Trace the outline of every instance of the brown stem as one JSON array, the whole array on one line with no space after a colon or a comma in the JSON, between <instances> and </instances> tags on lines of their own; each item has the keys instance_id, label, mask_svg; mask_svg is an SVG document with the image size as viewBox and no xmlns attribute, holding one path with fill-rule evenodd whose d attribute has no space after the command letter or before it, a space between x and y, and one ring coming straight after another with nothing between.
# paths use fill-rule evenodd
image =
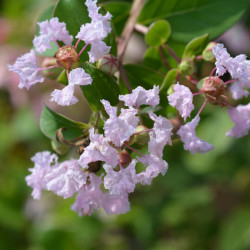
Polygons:
<instances>
[{"instance_id":1,"label":"brown stem","mask_svg":"<svg viewBox=\"0 0 250 250\"><path fill-rule=\"evenodd\" d=\"M164 54L162 47L161 46L157 49L159 49L160 56L165 67L169 70L171 69L171 67L167 61Z\"/></svg>"},{"instance_id":2,"label":"brown stem","mask_svg":"<svg viewBox=\"0 0 250 250\"><path fill-rule=\"evenodd\" d=\"M145 26L140 24L135 24L134 29L139 32L145 35L148 31L148 27Z\"/></svg>"},{"instance_id":3,"label":"brown stem","mask_svg":"<svg viewBox=\"0 0 250 250\"><path fill-rule=\"evenodd\" d=\"M125 85L129 92L132 92L132 87L129 80L123 67L121 63L120 62L119 69L120 75Z\"/></svg>"},{"instance_id":4,"label":"brown stem","mask_svg":"<svg viewBox=\"0 0 250 250\"><path fill-rule=\"evenodd\" d=\"M134 0L130 13L130 16L127 21L124 29L123 30L121 37L118 40L117 52L117 56L120 61L122 61L124 54L128 44L130 38L134 29L137 19L144 4L145 0Z\"/></svg>"}]
</instances>

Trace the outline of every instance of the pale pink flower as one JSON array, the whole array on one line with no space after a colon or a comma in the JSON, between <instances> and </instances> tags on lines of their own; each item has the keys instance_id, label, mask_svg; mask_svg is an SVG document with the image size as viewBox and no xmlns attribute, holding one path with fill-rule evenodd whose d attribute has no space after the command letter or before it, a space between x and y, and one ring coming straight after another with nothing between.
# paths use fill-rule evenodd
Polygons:
<instances>
[{"instance_id":1,"label":"pale pink flower","mask_svg":"<svg viewBox=\"0 0 250 250\"><path fill-rule=\"evenodd\" d=\"M104 187L109 190L110 195L111 194L117 194L130 193L134 191L136 183L135 181L136 169L135 171L136 160L132 160L128 167L124 168L122 168L118 171L116 171L110 166L106 164L102 165L105 170L107 174L104 178Z\"/></svg>"},{"instance_id":2,"label":"pale pink flower","mask_svg":"<svg viewBox=\"0 0 250 250\"><path fill-rule=\"evenodd\" d=\"M228 113L231 119L235 124L235 125L230 131L226 133L227 136L239 138L248 134L250 127L250 103L246 105L238 105L236 108L232 108L228 110Z\"/></svg>"},{"instance_id":3,"label":"pale pink flower","mask_svg":"<svg viewBox=\"0 0 250 250\"><path fill-rule=\"evenodd\" d=\"M198 115L190 122L189 122L182 126L180 128L177 132L177 133L181 138L181 139L184 144L184 148L185 150L189 150L192 153L190 154L201 153L205 153L214 149L214 146L202 140L196 136L196 134L195 130L200 120L200 118Z\"/></svg>"},{"instance_id":4,"label":"pale pink flower","mask_svg":"<svg viewBox=\"0 0 250 250\"><path fill-rule=\"evenodd\" d=\"M57 157L55 154L51 154L49 151L39 152L34 155L31 159L34 163L34 167L28 170L32 173L25 178L27 185L33 188L32 195L34 199L40 199L41 195L42 189L46 189L45 188L44 176L52 170L52 165L57 165Z\"/></svg>"},{"instance_id":5,"label":"pale pink flower","mask_svg":"<svg viewBox=\"0 0 250 250\"><path fill-rule=\"evenodd\" d=\"M68 160L70 161L65 161L59 164L55 167L48 173L44 176L44 180L46 184L46 189L52 191L58 195L63 197L65 199L70 197L74 195L74 193L78 192L83 185L86 184L87 176L79 165L77 160Z\"/></svg>"},{"instance_id":6,"label":"pale pink flower","mask_svg":"<svg viewBox=\"0 0 250 250\"><path fill-rule=\"evenodd\" d=\"M92 83L92 79L90 75L85 72L84 69L80 68L76 68L76 69L71 70L69 74L69 80L68 78L69 85L88 85Z\"/></svg>"},{"instance_id":7,"label":"pale pink flower","mask_svg":"<svg viewBox=\"0 0 250 250\"><path fill-rule=\"evenodd\" d=\"M106 45L103 41L96 40L96 41L91 44L91 48L89 52L88 51L89 58L89 62L93 63L97 61L102 58L105 54L109 53L111 47Z\"/></svg>"},{"instance_id":8,"label":"pale pink flower","mask_svg":"<svg viewBox=\"0 0 250 250\"><path fill-rule=\"evenodd\" d=\"M101 183L102 185L102 181L101 177L99 177L92 173L90 173L89 176L89 184L85 184L80 190L76 197L76 201L75 202L71 207L72 210L78 213L79 216L86 215L91 215L93 211L93 210L97 209L102 206L105 195L100 188Z\"/></svg>"},{"instance_id":9,"label":"pale pink flower","mask_svg":"<svg viewBox=\"0 0 250 250\"><path fill-rule=\"evenodd\" d=\"M242 98L243 97L247 97L249 95L249 91L246 89L250 89L250 80L244 79L234 82L230 87L230 89L233 99L237 100Z\"/></svg>"},{"instance_id":10,"label":"pale pink flower","mask_svg":"<svg viewBox=\"0 0 250 250\"><path fill-rule=\"evenodd\" d=\"M148 144L148 151L152 154L159 157L162 157L163 151L164 148L166 144L172 145L171 139L172 131L173 126L172 125L170 121L164 117L160 116L157 116L152 112L149 113L150 118L154 121L154 126L152 129L149 134L150 136L150 140Z\"/></svg>"},{"instance_id":11,"label":"pale pink flower","mask_svg":"<svg viewBox=\"0 0 250 250\"><path fill-rule=\"evenodd\" d=\"M168 96L168 98L169 104L177 109L182 117L186 120L186 118L190 116L191 112L194 108L193 101L193 95L189 88L183 85L179 85L179 83L178 83L174 85L173 90L174 88L174 93Z\"/></svg>"},{"instance_id":12,"label":"pale pink flower","mask_svg":"<svg viewBox=\"0 0 250 250\"><path fill-rule=\"evenodd\" d=\"M118 99L124 102L126 106L131 107L139 108L142 105L149 105L153 107L154 107L159 104L159 87L154 85L153 89L147 90L140 86L133 90L131 94L124 95L120 95Z\"/></svg>"},{"instance_id":13,"label":"pale pink flower","mask_svg":"<svg viewBox=\"0 0 250 250\"><path fill-rule=\"evenodd\" d=\"M105 193L105 197L102 202L102 206L107 214L110 215L124 214L128 212L130 209L130 203L128 199L128 194L123 193L123 194L116 195L107 193L106 195Z\"/></svg>"},{"instance_id":14,"label":"pale pink flower","mask_svg":"<svg viewBox=\"0 0 250 250\"><path fill-rule=\"evenodd\" d=\"M142 157L137 157L137 160L143 163L145 166L148 165L145 171L141 172L136 175L136 182L138 182L144 185L150 185L152 181L153 178L157 177L160 173L164 176L168 168L168 163L161 158L160 158L154 155L146 155Z\"/></svg>"},{"instance_id":15,"label":"pale pink flower","mask_svg":"<svg viewBox=\"0 0 250 250\"><path fill-rule=\"evenodd\" d=\"M71 36L66 28L66 24L63 22L59 22L59 18L55 17L48 21L48 20L41 22L38 23L38 24L40 28L40 35L35 37L33 41L35 48L38 53L42 53L48 49L51 49L51 42L61 41L66 45L71 45L73 40L73 36Z\"/></svg>"},{"instance_id":16,"label":"pale pink flower","mask_svg":"<svg viewBox=\"0 0 250 250\"><path fill-rule=\"evenodd\" d=\"M115 145L119 147L126 141L128 141L132 134L134 133L139 122L139 118L135 115L139 112L137 110L133 108L125 109L121 109L121 112L119 116L117 116L117 109L116 107L112 107L109 102L105 100L101 100L102 104L103 104L106 111L110 117L105 121L104 126L105 135L109 141L110 141Z\"/></svg>"},{"instance_id":17,"label":"pale pink flower","mask_svg":"<svg viewBox=\"0 0 250 250\"><path fill-rule=\"evenodd\" d=\"M82 155L80 156L79 163L82 167L87 168L89 163L99 161L103 161L112 166L115 167L118 163L119 158L116 149L109 145L108 141L103 135L99 134L94 134L94 128L93 128L89 130L90 146L86 147Z\"/></svg>"},{"instance_id":18,"label":"pale pink flower","mask_svg":"<svg viewBox=\"0 0 250 250\"><path fill-rule=\"evenodd\" d=\"M39 82L43 82L44 80L43 76L38 75L39 69L37 66L36 62L36 58L34 50L29 51L31 52L25 54L17 59L15 63L12 65L8 65L9 70L14 72L18 74L20 81L18 87L22 89L22 88L26 88L28 90L33 85L34 85Z\"/></svg>"}]
</instances>

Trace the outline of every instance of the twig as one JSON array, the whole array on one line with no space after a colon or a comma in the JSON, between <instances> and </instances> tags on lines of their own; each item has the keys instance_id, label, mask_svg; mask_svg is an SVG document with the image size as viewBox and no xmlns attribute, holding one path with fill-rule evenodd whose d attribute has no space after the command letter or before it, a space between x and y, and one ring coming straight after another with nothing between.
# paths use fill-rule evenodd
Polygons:
<instances>
[{"instance_id":1,"label":"twig","mask_svg":"<svg viewBox=\"0 0 250 250\"><path fill-rule=\"evenodd\" d=\"M140 24L135 24L134 29L139 32L145 35L148 31L148 27L145 26Z\"/></svg>"},{"instance_id":2,"label":"twig","mask_svg":"<svg viewBox=\"0 0 250 250\"><path fill-rule=\"evenodd\" d=\"M124 69L121 62L120 64L119 62L119 69L120 75L125 85L129 92L132 92L132 87L128 78Z\"/></svg>"}]
</instances>

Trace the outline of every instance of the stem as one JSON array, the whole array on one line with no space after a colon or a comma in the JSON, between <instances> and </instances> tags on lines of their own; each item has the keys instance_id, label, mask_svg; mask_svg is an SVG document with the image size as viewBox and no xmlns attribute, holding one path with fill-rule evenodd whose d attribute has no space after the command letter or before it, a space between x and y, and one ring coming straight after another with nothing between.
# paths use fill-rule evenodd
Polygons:
<instances>
[{"instance_id":1,"label":"stem","mask_svg":"<svg viewBox=\"0 0 250 250\"><path fill-rule=\"evenodd\" d=\"M62 48L61 47L56 40L53 40L54 42L58 47L58 48Z\"/></svg>"},{"instance_id":2,"label":"stem","mask_svg":"<svg viewBox=\"0 0 250 250\"><path fill-rule=\"evenodd\" d=\"M181 60L170 46L166 44L163 45L164 47L168 52L178 63L179 65L181 62Z\"/></svg>"},{"instance_id":3,"label":"stem","mask_svg":"<svg viewBox=\"0 0 250 250\"><path fill-rule=\"evenodd\" d=\"M58 67L58 65L55 65L51 66L43 68L38 68L38 71L46 70Z\"/></svg>"},{"instance_id":4,"label":"stem","mask_svg":"<svg viewBox=\"0 0 250 250\"><path fill-rule=\"evenodd\" d=\"M227 81L223 84L229 84L229 83L237 81L237 79L232 79Z\"/></svg>"},{"instance_id":5,"label":"stem","mask_svg":"<svg viewBox=\"0 0 250 250\"><path fill-rule=\"evenodd\" d=\"M201 112L204 108L208 101L206 99L205 101L201 107L197 114L199 116Z\"/></svg>"},{"instance_id":6,"label":"stem","mask_svg":"<svg viewBox=\"0 0 250 250\"><path fill-rule=\"evenodd\" d=\"M198 55L200 56L196 56L195 59L197 61L199 61L203 59L203 55Z\"/></svg>"},{"instance_id":7,"label":"stem","mask_svg":"<svg viewBox=\"0 0 250 250\"><path fill-rule=\"evenodd\" d=\"M166 59L163 51L162 47L161 45L158 49L160 54L160 56L165 67L169 70L171 69L171 67L168 63Z\"/></svg>"},{"instance_id":8,"label":"stem","mask_svg":"<svg viewBox=\"0 0 250 250\"><path fill-rule=\"evenodd\" d=\"M137 132L132 135L137 135L145 132L149 132L153 130L154 129L148 129L138 132Z\"/></svg>"},{"instance_id":9,"label":"stem","mask_svg":"<svg viewBox=\"0 0 250 250\"><path fill-rule=\"evenodd\" d=\"M81 40L80 38L79 38L75 45L75 48L76 50L79 43Z\"/></svg>"},{"instance_id":10,"label":"stem","mask_svg":"<svg viewBox=\"0 0 250 250\"><path fill-rule=\"evenodd\" d=\"M137 31L145 35L148 31L148 27L145 26L140 24L135 24L135 27L134 27L136 31Z\"/></svg>"},{"instance_id":11,"label":"stem","mask_svg":"<svg viewBox=\"0 0 250 250\"><path fill-rule=\"evenodd\" d=\"M82 53L89 44L87 44L89 43L85 44L81 51L79 53L77 57L79 58Z\"/></svg>"},{"instance_id":12,"label":"stem","mask_svg":"<svg viewBox=\"0 0 250 250\"><path fill-rule=\"evenodd\" d=\"M66 71L68 80L69 82L69 69L67 67Z\"/></svg>"},{"instance_id":13,"label":"stem","mask_svg":"<svg viewBox=\"0 0 250 250\"><path fill-rule=\"evenodd\" d=\"M193 96L198 95L204 93L203 91L199 91L201 92L193 93Z\"/></svg>"},{"instance_id":14,"label":"stem","mask_svg":"<svg viewBox=\"0 0 250 250\"><path fill-rule=\"evenodd\" d=\"M138 151L131 147L126 144L125 147L126 147L138 154L143 157L144 157L144 155Z\"/></svg>"},{"instance_id":15,"label":"stem","mask_svg":"<svg viewBox=\"0 0 250 250\"><path fill-rule=\"evenodd\" d=\"M211 78L216 69L216 66L211 72L209 76L209 78Z\"/></svg>"},{"instance_id":16,"label":"stem","mask_svg":"<svg viewBox=\"0 0 250 250\"><path fill-rule=\"evenodd\" d=\"M130 13L130 16L127 21L124 28L121 36L118 40L117 51L117 56L120 61L122 61L124 54L128 44L130 38L133 32L137 19L144 4L145 0L134 0Z\"/></svg>"}]
</instances>

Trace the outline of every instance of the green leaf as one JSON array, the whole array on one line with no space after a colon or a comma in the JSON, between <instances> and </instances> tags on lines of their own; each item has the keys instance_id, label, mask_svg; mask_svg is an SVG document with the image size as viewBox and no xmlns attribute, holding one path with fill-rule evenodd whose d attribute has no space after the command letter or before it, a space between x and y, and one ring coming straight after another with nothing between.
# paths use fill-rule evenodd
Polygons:
<instances>
[{"instance_id":1,"label":"green leaf","mask_svg":"<svg viewBox=\"0 0 250 250\"><path fill-rule=\"evenodd\" d=\"M171 85L175 83L176 82L176 78L178 74L179 70L177 69L173 69L169 70L164 79L160 88L160 93L163 93L167 91Z\"/></svg>"},{"instance_id":2,"label":"green leaf","mask_svg":"<svg viewBox=\"0 0 250 250\"><path fill-rule=\"evenodd\" d=\"M145 36L146 43L150 46L159 46L165 43L168 39L171 33L171 28L169 23L165 20L159 20L151 24L151 25L146 35Z\"/></svg>"},{"instance_id":3,"label":"green leaf","mask_svg":"<svg viewBox=\"0 0 250 250\"><path fill-rule=\"evenodd\" d=\"M149 67L156 70L160 68L162 65L162 63L158 47L149 47L145 52L143 58L143 64L144 64Z\"/></svg>"},{"instance_id":4,"label":"green leaf","mask_svg":"<svg viewBox=\"0 0 250 250\"><path fill-rule=\"evenodd\" d=\"M182 57L183 59L192 58L193 56L200 55L206 46L209 40L209 34L205 34L205 35L195 38L189 42L186 46Z\"/></svg>"},{"instance_id":5,"label":"green leaf","mask_svg":"<svg viewBox=\"0 0 250 250\"><path fill-rule=\"evenodd\" d=\"M156 71L155 71L150 68L143 65L127 64L128 65L124 65L124 69L131 84L133 88L136 88L137 86L141 86L145 88L145 89L149 89L153 88L154 85L160 85L162 82L164 78L164 75L161 74Z\"/></svg>"},{"instance_id":6,"label":"green leaf","mask_svg":"<svg viewBox=\"0 0 250 250\"><path fill-rule=\"evenodd\" d=\"M210 34L210 39L214 39L227 30L240 19L249 4L249 0L226 0L184 0L147 0L142 10L138 19L138 22L145 25L148 25L159 19L167 19L172 27L171 39L182 43L186 43L198 36L208 33Z\"/></svg>"},{"instance_id":7,"label":"green leaf","mask_svg":"<svg viewBox=\"0 0 250 250\"><path fill-rule=\"evenodd\" d=\"M53 13L55 6L53 5L49 7L40 15L39 19L38 17L38 22L40 22L51 19L53 17ZM41 54L40 55L48 57L53 57L56 52L58 49L57 45L53 42L51 42L51 47L52 47L51 49L47 49L46 51ZM40 33L40 29L38 25L37 24L36 33L38 37Z\"/></svg>"},{"instance_id":8,"label":"green leaf","mask_svg":"<svg viewBox=\"0 0 250 250\"><path fill-rule=\"evenodd\" d=\"M128 19L131 5L130 3L124 1L116 2L115 2L111 1L113 2L109 2L103 3L103 4L106 10L110 12L112 15L112 17L111 22L113 26L112 28L116 36L120 36L127 20Z\"/></svg>"},{"instance_id":9,"label":"green leaf","mask_svg":"<svg viewBox=\"0 0 250 250\"><path fill-rule=\"evenodd\" d=\"M83 66L82 66L87 73L90 74L93 80L91 85L81 86L81 88L93 111L97 111L103 108L102 103L99 101L103 99L110 101L111 105L116 105L118 102L118 97L120 93L119 88L116 82L112 76L102 71L88 63L84 63Z\"/></svg>"},{"instance_id":10,"label":"green leaf","mask_svg":"<svg viewBox=\"0 0 250 250\"><path fill-rule=\"evenodd\" d=\"M53 140L56 140L56 131L60 128L66 128L66 129L63 133L65 137L65 139L70 140L77 137L81 135L83 130L89 127L88 126L87 124L81 122L77 122L72 120L53 111L45 105L42 112L40 120L40 128L44 135Z\"/></svg>"}]
</instances>

